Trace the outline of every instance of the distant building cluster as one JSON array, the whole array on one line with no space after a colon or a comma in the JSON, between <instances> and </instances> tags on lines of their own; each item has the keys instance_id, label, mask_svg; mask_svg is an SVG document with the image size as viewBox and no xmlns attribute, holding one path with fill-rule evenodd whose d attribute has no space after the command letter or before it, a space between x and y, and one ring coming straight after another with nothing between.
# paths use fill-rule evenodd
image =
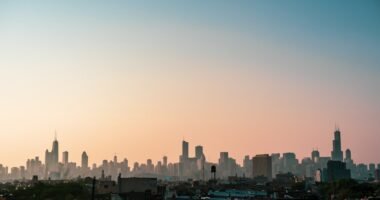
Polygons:
<instances>
[{"instance_id":1,"label":"distant building cluster","mask_svg":"<svg viewBox=\"0 0 380 200\"><path fill-rule=\"evenodd\" d=\"M326 182L344 179L371 180L380 180L380 164L371 163L368 165L361 163L356 165L351 156L351 151L348 149L343 153L341 145L341 133L339 129L335 129L331 156L321 156L318 150L313 150L310 157L304 158L300 161L294 152L265 154L251 156L247 155L243 159L242 165L238 164L234 158L230 157L228 152L220 152L220 156L218 162L214 163L207 161L204 152L203 146L195 146L194 153L194 158L189 155L189 143L186 141L182 141L182 152L179 157L179 161L174 163L168 163L168 158L165 156L155 164L151 159L147 159L146 163L140 163L136 162L131 165L127 159L119 161L116 155L112 160L105 160L99 165L95 164L89 165L89 156L85 151L82 153L80 166L69 160L69 151L62 152L62 158L59 163L59 143L57 139L54 139L51 151L47 149L45 153L45 160L43 163L39 157L28 159L25 166L9 168L0 164L0 181L13 180L30 180L34 177L38 177L43 180L67 180L82 177L96 177L102 180L116 180L120 177L152 177L163 180L171 180L175 181L188 180L209 180L214 178L220 180L227 180L236 177L255 179L258 182L270 182L274 179L279 180L286 180L290 177L296 177L297 179L310 180L317 182Z\"/></svg>"}]
</instances>

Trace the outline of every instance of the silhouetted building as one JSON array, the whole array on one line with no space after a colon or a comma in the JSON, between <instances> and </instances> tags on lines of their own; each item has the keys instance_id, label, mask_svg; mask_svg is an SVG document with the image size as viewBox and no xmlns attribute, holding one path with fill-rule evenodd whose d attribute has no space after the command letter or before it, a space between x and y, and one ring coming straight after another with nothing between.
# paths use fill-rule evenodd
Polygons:
<instances>
[{"instance_id":1,"label":"silhouetted building","mask_svg":"<svg viewBox=\"0 0 380 200\"><path fill-rule=\"evenodd\" d=\"M253 178L260 177L260 176L263 177L267 178L268 182L272 180L272 157L267 154L263 154L261 155L256 155L256 156L252 158L252 164L253 168L252 175L253 173Z\"/></svg>"},{"instance_id":2,"label":"silhouetted building","mask_svg":"<svg viewBox=\"0 0 380 200\"><path fill-rule=\"evenodd\" d=\"M289 153L283 153L283 172L286 173L291 172L289 173L295 174L297 173L297 169L298 161L296 158L296 157L295 153L291 152L287 152Z\"/></svg>"},{"instance_id":3,"label":"silhouetted building","mask_svg":"<svg viewBox=\"0 0 380 200\"><path fill-rule=\"evenodd\" d=\"M272 177L274 177L278 174L282 172L283 164L283 159L281 159L281 154L279 153L273 153L271 154L272 162Z\"/></svg>"},{"instance_id":4,"label":"silhouetted building","mask_svg":"<svg viewBox=\"0 0 380 200\"><path fill-rule=\"evenodd\" d=\"M69 164L68 163L69 157L69 153L66 151L65 150L62 154L62 163L65 165Z\"/></svg>"},{"instance_id":5,"label":"silhouetted building","mask_svg":"<svg viewBox=\"0 0 380 200\"><path fill-rule=\"evenodd\" d=\"M228 161L229 157L229 153L227 152L220 152L219 165L223 166L221 165L226 165Z\"/></svg>"},{"instance_id":6,"label":"silhouetted building","mask_svg":"<svg viewBox=\"0 0 380 200\"><path fill-rule=\"evenodd\" d=\"M48 178L50 173L55 172L53 173L58 173L58 162L59 144L55 135L55 139L54 139L51 152L50 153L47 149L45 152L45 178Z\"/></svg>"},{"instance_id":7,"label":"silhouetted building","mask_svg":"<svg viewBox=\"0 0 380 200\"><path fill-rule=\"evenodd\" d=\"M203 147L201 146L196 146L195 149L195 156L198 160L199 159L203 156Z\"/></svg>"},{"instance_id":8,"label":"silhouetted building","mask_svg":"<svg viewBox=\"0 0 380 200\"><path fill-rule=\"evenodd\" d=\"M348 160L352 160L350 148L349 150L348 148L345 152L346 157L345 158L346 162Z\"/></svg>"},{"instance_id":9,"label":"silhouetted building","mask_svg":"<svg viewBox=\"0 0 380 200\"><path fill-rule=\"evenodd\" d=\"M248 177L252 177L252 160L251 160L249 155L247 155L244 157L243 164L243 171L245 176Z\"/></svg>"},{"instance_id":10,"label":"silhouetted building","mask_svg":"<svg viewBox=\"0 0 380 200\"><path fill-rule=\"evenodd\" d=\"M319 151L317 150L313 150L311 154L312 161L315 163L317 163L319 161L320 155Z\"/></svg>"},{"instance_id":11,"label":"silhouetted building","mask_svg":"<svg viewBox=\"0 0 380 200\"><path fill-rule=\"evenodd\" d=\"M291 173L280 173L275 176L275 180L273 180L274 184L287 187L291 187L296 181L296 180L295 176Z\"/></svg>"},{"instance_id":12,"label":"silhouetted building","mask_svg":"<svg viewBox=\"0 0 380 200\"><path fill-rule=\"evenodd\" d=\"M59 160L59 145L56 137L55 140L53 142L52 153L51 151L52 155L52 161L54 165L57 165Z\"/></svg>"},{"instance_id":13,"label":"silhouetted building","mask_svg":"<svg viewBox=\"0 0 380 200\"><path fill-rule=\"evenodd\" d=\"M220 152L220 157L218 162L219 172L219 176L222 177L228 177L229 175L228 169L229 165L229 156L228 152Z\"/></svg>"},{"instance_id":14,"label":"silhouetted building","mask_svg":"<svg viewBox=\"0 0 380 200\"><path fill-rule=\"evenodd\" d=\"M182 161L186 161L189 157L189 143L185 141L182 141L182 153L181 158L180 160Z\"/></svg>"},{"instance_id":15,"label":"silhouetted building","mask_svg":"<svg viewBox=\"0 0 380 200\"><path fill-rule=\"evenodd\" d=\"M332 160L337 161L343 161L343 153L341 149L341 133L339 129L336 129L334 133L333 148L332 153L331 151L331 156Z\"/></svg>"},{"instance_id":16,"label":"silhouetted building","mask_svg":"<svg viewBox=\"0 0 380 200\"><path fill-rule=\"evenodd\" d=\"M84 168L88 168L88 156L86 152L85 151L82 153L81 160L81 167Z\"/></svg>"},{"instance_id":17,"label":"silhouetted building","mask_svg":"<svg viewBox=\"0 0 380 200\"><path fill-rule=\"evenodd\" d=\"M114 164L117 164L118 162L117 156L115 154L113 160Z\"/></svg>"},{"instance_id":18,"label":"silhouetted building","mask_svg":"<svg viewBox=\"0 0 380 200\"><path fill-rule=\"evenodd\" d=\"M351 177L350 170L346 169L346 165L345 163L340 161L335 161L331 160L327 162L326 180L329 182L331 182L344 179L350 179Z\"/></svg>"},{"instance_id":19,"label":"silhouetted building","mask_svg":"<svg viewBox=\"0 0 380 200\"><path fill-rule=\"evenodd\" d=\"M121 178L119 175L118 180L118 193L121 194L127 194L132 192L135 193L140 193L144 194L144 193L148 192L152 194L156 194L157 192L157 178L138 178L134 177L130 178Z\"/></svg>"},{"instance_id":20,"label":"silhouetted building","mask_svg":"<svg viewBox=\"0 0 380 200\"><path fill-rule=\"evenodd\" d=\"M167 156L164 156L163 159L163 166L166 167L167 167L168 163L168 159Z\"/></svg>"},{"instance_id":21,"label":"silhouetted building","mask_svg":"<svg viewBox=\"0 0 380 200\"><path fill-rule=\"evenodd\" d=\"M361 163L357 165L356 170L356 178L360 180L367 180L369 178L368 167L366 164Z\"/></svg>"}]
</instances>

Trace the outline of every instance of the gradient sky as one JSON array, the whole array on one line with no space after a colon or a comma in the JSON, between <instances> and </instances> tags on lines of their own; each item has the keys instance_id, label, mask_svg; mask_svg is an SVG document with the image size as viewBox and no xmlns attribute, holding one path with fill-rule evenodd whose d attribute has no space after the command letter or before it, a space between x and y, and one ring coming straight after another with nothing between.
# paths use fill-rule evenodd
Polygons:
<instances>
[{"instance_id":1,"label":"gradient sky","mask_svg":"<svg viewBox=\"0 0 380 200\"><path fill-rule=\"evenodd\" d=\"M60 152L68 150L72 161L79 163L81 152L86 149L91 163L113 158L115 154L121 159L126 157L132 162L152 158L155 162L166 154L171 162L177 162L182 138L189 140L192 156L194 145L203 145L208 160L217 161L220 151L227 151L241 163L244 155L295 151L299 159L309 155L313 148L318 148L324 157L330 154L335 123L339 124L342 134L343 149L350 148L355 162L380 162L379 146L380 134L380 1L338 1L334 0L310 1L155 1L18 1L0 1L0 163L11 166L25 165L26 159L38 156L43 160L45 148L51 149L55 129L60 143Z\"/></svg>"}]
</instances>

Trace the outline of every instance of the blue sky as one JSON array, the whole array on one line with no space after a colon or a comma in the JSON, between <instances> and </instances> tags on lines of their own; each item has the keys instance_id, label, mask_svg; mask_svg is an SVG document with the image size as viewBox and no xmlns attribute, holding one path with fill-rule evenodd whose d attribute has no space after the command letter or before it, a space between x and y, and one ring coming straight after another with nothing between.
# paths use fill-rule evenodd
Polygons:
<instances>
[{"instance_id":1,"label":"blue sky","mask_svg":"<svg viewBox=\"0 0 380 200\"><path fill-rule=\"evenodd\" d=\"M246 152L261 153L295 151L301 156L308 156L312 146L317 144L323 154L330 154L332 129L337 122L342 126L345 144L353 150L353 156L364 162L380 162L380 157L368 149L377 149L380 129L377 120L380 116L380 11L380 1L331 0L313 1L220 1L83 1L71 0L67 1L0 1L0 88L5 98L0 99L0 119L3 123L0 127L0 131L10 143L0 146L0 157L5 158L1 153L13 147L22 148L26 151L13 152L14 157L0 162L15 164L23 163L23 159L42 153L45 146L49 146L56 128L67 149L79 156L85 148L94 162L112 156L115 151L134 160L149 158L158 159L165 153L174 160L177 156L178 142L184 137L189 138L195 143L207 146L212 160L217 160L218 151L225 150L235 152L234 156L242 158ZM139 152L140 145L134 142L118 143L106 137L116 138L133 138L142 144L154 146L144 138L161 139L163 134L167 139L162 141L163 149L142 155L129 152ZM303 144L281 143L285 138L296 142L307 128L311 128ZM211 138L220 133L226 140L216 144L201 135L205 134ZM111 144L115 149L98 152L99 143ZM94 142L86 144L78 142L78 136L94 138ZM32 145L18 141L21 136L36 142ZM248 144L246 137L260 142L254 145ZM270 142L278 145L272 146L261 145ZM231 137L231 131L236 131L236 137ZM360 132L361 140L356 139Z\"/></svg>"}]
</instances>

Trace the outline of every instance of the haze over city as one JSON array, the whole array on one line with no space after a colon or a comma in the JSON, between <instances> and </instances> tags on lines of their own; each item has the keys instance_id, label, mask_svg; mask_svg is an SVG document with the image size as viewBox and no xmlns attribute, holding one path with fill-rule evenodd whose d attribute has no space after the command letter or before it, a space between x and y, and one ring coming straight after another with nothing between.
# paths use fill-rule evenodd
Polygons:
<instances>
[{"instance_id":1,"label":"haze over city","mask_svg":"<svg viewBox=\"0 0 380 200\"><path fill-rule=\"evenodd\" d=\"M43 158L45 149L50 147L56 130L61 152L70 151L70 160L80 163L83 150L87 152L91 163L99 163L104 159L111 159L116 154L120 159L127 158L131 161L145 162L148 157L156 161L167 155L170 162L178 162L178 156L181 152L180 142L184 139L203 146L207 159L216 163L221 151L227 151L241 164L244 156L268 153L295 152L300 159L309 155L313 149L318 149L322 155L330 155L333 133L337 124L342 132L342 149L350 148L355 161L366 163L379 163L378 144L380 137L380 61L380 3L372 0L363 5L358 1L323 1L315 5L312 1L290 1L285 2L261 1L243 1L236 3L225 1L194 1L188 2L156 1L116 1L110 2L92 1L91 5L76 1L0 1L0 133L2 143L0 147L0 163L10 166L25 165L26 159L36 156Z\"/></svg>"}]
</instances>

